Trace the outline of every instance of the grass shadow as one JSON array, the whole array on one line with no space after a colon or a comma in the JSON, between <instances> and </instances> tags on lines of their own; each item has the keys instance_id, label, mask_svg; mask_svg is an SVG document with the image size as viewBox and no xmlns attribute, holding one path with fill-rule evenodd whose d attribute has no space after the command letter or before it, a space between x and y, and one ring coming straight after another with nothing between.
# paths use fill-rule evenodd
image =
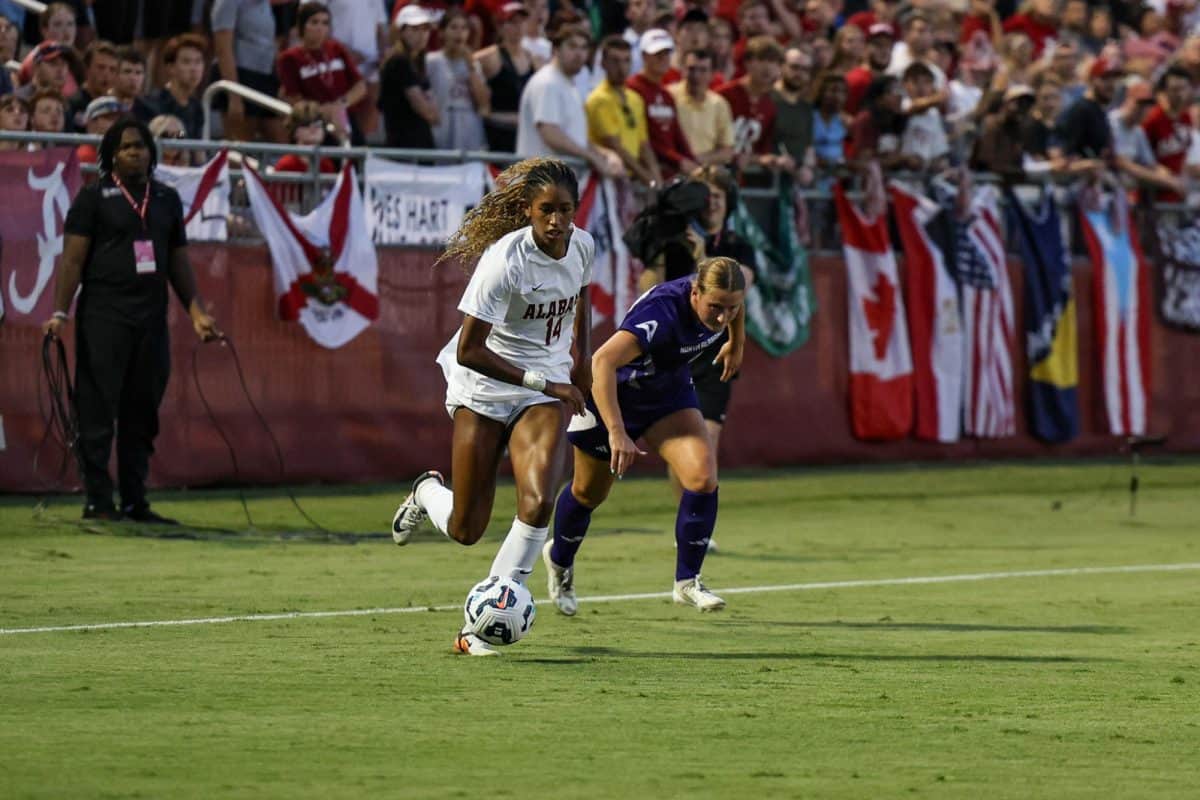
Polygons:
<instances>
[{"instance_id":1,"label":"grass shadow","mask_svg":"<svg viewBox=\"0 0 1200 800\"><path fill-rule=\"evenodd\" d=\"M697 652L638 651L598 646L577 646L564 649L585 656L596 658L708 660L719 661L749 661L770 660L903 663L973 663L1022 664L1075 664L1112 662L1116 659L1067 656L1001 655L971 654L903 654L803 652L769 651L737 652Z\"/></svg>"},{"instance_id":2,"label":"grass shadow","mask_svg":"<svg viewBox=\"0 0 1200 800\"><path fill-rule=\"evenodd\" d=\"M1133 629L1122 626L1092 625L1036 626L965 623L934 623L881 621L871 622L815 621L739 620L712 620L714 626L758 626L806 628L835 628L871 630L923 631L961 633L995 632L1006 633L1087 634L1100 635L1132 634Z\"/></svg>"}]
</instances>

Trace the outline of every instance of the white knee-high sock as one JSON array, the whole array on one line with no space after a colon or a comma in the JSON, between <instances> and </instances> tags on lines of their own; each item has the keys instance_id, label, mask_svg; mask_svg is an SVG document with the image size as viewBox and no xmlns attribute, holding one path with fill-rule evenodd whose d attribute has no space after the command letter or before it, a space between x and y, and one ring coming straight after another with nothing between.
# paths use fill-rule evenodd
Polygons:
<instances>
[{"instance_id":1,"label":"white knee-high sock","mask_svg":"<svg viewBox=\"0 0 1200 800\"><path fill-rule=\"evenodd\" d=\"M515 517L513 523L494 560L489 574L510 577L523 584L532 573L534 565L548 536L549 527L535 528L522 522Z\"/></svg>"},{"instance_id":2,"label":"white knee-high sock","mask_svg":"<svg viewBox=\"0 0 1200 800\"><path fill-rule=\"evenodd\" d=\"M416 500L427 513L430 521L439 531L448 536L448 524L453 505L453 491L435 480L424 480L418 487Z\"/></svg>"}]
</instances>

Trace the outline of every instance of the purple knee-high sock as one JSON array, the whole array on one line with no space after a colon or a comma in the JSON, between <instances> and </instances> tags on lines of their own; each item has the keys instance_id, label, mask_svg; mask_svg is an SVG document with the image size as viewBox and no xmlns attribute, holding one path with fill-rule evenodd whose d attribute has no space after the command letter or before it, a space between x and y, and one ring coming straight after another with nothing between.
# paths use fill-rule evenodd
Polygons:
<instances>
[{"instance_id":1,"label":"purple knee-high sock","mask_svg":"<svg viewBox=\"0 0 1200 800\"><path fill-rule=\"evenodd\" d=\"M575 498L569 483L562 491L556 503L553 532L553 541L551 551L551 560L560 567L571 567L588 529L593 509L586 507Z\"/></svg>"},{"instance_id":2,"label":"purple knee-high sock","mask_svg":"<svg viewBox=\"0 0 1200 800\"><path fill-rule=\"evenodd\" d=\"M714 489L711 493L698 493L684 490L680 501L676 524L677 557L676 580L686 580L699 576L707 550L707 546L715 526L718 506L718 490Z\"/></svg>"}]
</instances>

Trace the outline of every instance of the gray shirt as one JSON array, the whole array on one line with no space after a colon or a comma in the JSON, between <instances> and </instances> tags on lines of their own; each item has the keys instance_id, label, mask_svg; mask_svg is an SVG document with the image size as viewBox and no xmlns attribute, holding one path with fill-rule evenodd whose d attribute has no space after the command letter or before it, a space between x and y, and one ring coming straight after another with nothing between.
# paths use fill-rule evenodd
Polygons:
<instances>
[{"instance_id":1,"label":"gray shirt","mask_svg":"<svg viewBox=\"0 0 1200 800\"><path fill-rule=\"evenodd\" d=\"M1127 158L1137 164L1145 166L1154 166L1157 162L1144 130L1139 125L1127 126L1121 118L1120 109L1115 109L1108 112L1108 118L1113 138L1114 151L1116 155Z\"/></svg>"},{"instance_id":2,"label":"gray shirt","mask_svg":"<svg viewBox=\"0 0 1200 800\"><path fill-rule=\"evenodd\" d=\"M214 32L229 30L234 31L234 48L237 67L259 73L274 74L276 60L275 23L269 0L214 0L211 13L212 28Z\"/></svg>"},{"instance_id":3,"label":"gray shirt","mask_svg":"<svg viewBox=\"0 0 1200 800\"><path fill-rule=\"evenodd\" d=\"M448 59L442 50L427 55L425 65L431 89L440 112L440 123L432 128L435 146L439 149L487 150L481 117L475 107L469 88L469 70L478 68L474 63L466 59Z\"/></svg>"}]
</instances>

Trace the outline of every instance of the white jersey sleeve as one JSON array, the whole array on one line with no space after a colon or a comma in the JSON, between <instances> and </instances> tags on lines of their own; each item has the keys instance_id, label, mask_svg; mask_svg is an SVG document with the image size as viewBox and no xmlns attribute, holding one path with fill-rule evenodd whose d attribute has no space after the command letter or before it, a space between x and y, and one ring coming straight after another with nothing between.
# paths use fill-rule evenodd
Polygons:
<instances>
[{"instance_id":1,"label":"white jersey sleeve","mask_svg":"<svg viewBox=\"0 0 1200 800\"><path fill-rule=\"evenodd\" d=\"M511 263L506 257L507 248L493 245L484 252L477 264L458 306L459 311L493 325L503 324L506 320L510 304L519 287L520 275L518 265Z\"/></svg>"},{"instance_id":2,"label":"white jersey sleeve","mask_svg":"<svg viewBox=\"0 0 1200 800\"><path fill-rule=\"evenodd\" d=\"M572 237L573 242L578 241L581 247L583 270L581 286L588 286L591 282L596 248L594 238L584 229L575 227Z\"/></svg>"}]
</instances>

